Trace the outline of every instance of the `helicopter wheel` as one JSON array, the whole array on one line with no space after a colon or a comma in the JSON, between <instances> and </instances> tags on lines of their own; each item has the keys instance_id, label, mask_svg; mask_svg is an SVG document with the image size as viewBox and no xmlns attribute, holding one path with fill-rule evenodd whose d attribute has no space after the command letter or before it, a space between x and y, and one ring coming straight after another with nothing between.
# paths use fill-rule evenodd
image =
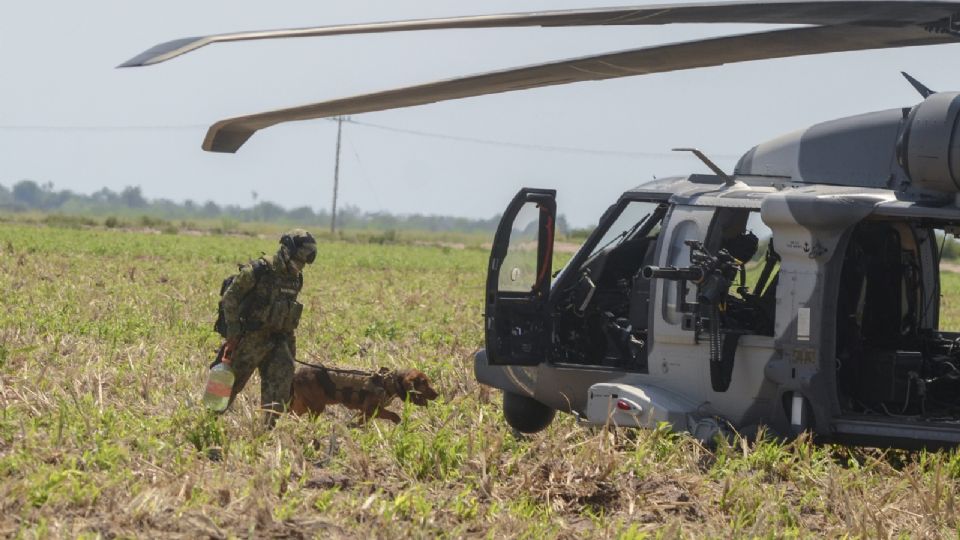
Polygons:
<instances>
[{"instance_id":1,"label":"helicopter wheel","mask_svg":"<svg viewBox=\"0 0 960 540\"><path fill-rule=\"evenodd\" d=\"M556 410L528 397L504 391L503 396L503 412L505 420L511 427L520 432L529 434L541 431L551 423L555 416Z\"/></svg>"}]
</instances>

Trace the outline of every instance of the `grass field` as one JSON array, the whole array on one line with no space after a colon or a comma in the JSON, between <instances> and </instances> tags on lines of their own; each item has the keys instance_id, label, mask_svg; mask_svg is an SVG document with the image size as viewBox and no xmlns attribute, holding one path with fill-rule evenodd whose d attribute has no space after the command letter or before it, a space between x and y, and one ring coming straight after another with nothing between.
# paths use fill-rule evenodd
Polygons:
<instances>
[{"instance_id":1,"label":"grass field","mask_svg":"<svg viewBox=\"0 0 960 540\"><path fill-rule=\"evenodd\" d=\"M501 420L498 394L476 384L472 372L472 355L481 345L485 249L322 241L319 261L306 270L303 302L307 306L298 341L301 359L357 368L414 366L428 373L443 396L427 408L408 407L399 426L379 421L358 428L341 408L313 420L283 416L272 432L261 428L256 379L229 413L219 419L206 415L198 404L207 367L219 342L211 329L220 281L246 259L275 249L275 238L204 236L4 224L0 226L0 408L0 535L7 537L347 537L370 538L445 537L604 538L772 536L934 537L957 536L960 454L912 453L814 445L804 438L786 445L763 441L725 445L709 451L690 438L663 430L615 432L581 428L564 414L544 433L517 440Z\"/></svg>"}]
</instances>

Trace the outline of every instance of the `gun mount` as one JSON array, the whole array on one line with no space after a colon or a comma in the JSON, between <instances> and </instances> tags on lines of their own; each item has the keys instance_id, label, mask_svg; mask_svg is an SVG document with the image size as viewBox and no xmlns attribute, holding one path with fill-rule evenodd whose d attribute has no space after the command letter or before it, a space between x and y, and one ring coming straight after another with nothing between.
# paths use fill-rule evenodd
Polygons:
<instances>
[{"instance_id":1,"label":"gun mount","mask_svg":"<svg viewBox=\"0 0 960 540\"><path fill-rule=\"evenodd\" d=\"M647 279L664 279L678 281L690 281L698 286L697 302L708 305L716 306L723 300L737 275L742 270L742 263L724 249L719 250L716 255L710 253L701 241L695 240L688 240L684 242L690 249L690 267L670 267L644 266L640 274Z\"/></svg>"}]
</instances>

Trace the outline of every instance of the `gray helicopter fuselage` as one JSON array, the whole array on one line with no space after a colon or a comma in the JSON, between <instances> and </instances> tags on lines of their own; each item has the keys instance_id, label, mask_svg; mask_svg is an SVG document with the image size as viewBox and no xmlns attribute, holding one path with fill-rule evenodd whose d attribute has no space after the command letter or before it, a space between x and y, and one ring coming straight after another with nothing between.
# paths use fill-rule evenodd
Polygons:
<instances>
[{"instance_id":1,"label":"gray helicopter fuselage","mask_svg":"<svg viewBox=\"0 0 960 540\"><path fill-rule=\"evenodd\" d=\"M564 344L562 297L576 285L579 272L591 272L585 253L577 254L554 280L543 318L551 333L547 356L537 365L510 365L509 361L490 362L486 349L475 356L477 381L575 415L590 424L610 422L651 427L661 421L709 437L724 423L742 431L764 424L785 435L806 430L827 438L896 446L960 444L960 417L937 422L921 415L876 414L868 407L852 406L866 390L854 379L873 368L868 359L874 328L857 330L856 348L845 321L885 302L882 291L861 293L858 307L846 301L855 282L867 292L879 278L852 274L858 239L873 227L900 238L903 245L890 249L909 254L913 276L901 296L916 296L909 330L922 337L937 332L940 300L937 242L932 231L951 230L960 220L954 195L929 189L943 180L930 175L913 179L901 156L910 151L904 136L910 126L910 109L895 109L827 122L758 145L741 157L731 183L717 176L696 175L656 180L626 192L601 220L593 236L599 237L620 208L632 201L655 202L667 208L643 263L665 268L687 266L690 257L685 241L700 241L717 246L725 222L743 224L739 215L757 215L771 233L779 267L770 298L772 329L754 332L749 325L723 331L740 339L724 355L732 364L728 387L718 389L711 370L710 339L681 296L687 292L668 279L634 280L625 302L648 301L642 323L631 305L630 325L644 325L642 363L610 366L604 361L571 361L557 347L578 347L577 342ZM899 350L926 347L905 339L875 353L885 359L877 370L901 373L921 353ZM902 397L902 390L892 393L885 387L908 385L904 411L912 407L909 394L913 384L897 374L877 395ZM857 372L852 376L837 366L852 353ZM590 237L580 251L594 252L598 238ZM910 157L916 170L921 155L934 155L915 149ZM636 289L649 287L649 297L638 297ZM588 319L587 310L577 307L579 316ZM950 148L945 145L945 161L951 161ZM877 397L879 407L892 404Z\"/></svg>"}]
</instances>

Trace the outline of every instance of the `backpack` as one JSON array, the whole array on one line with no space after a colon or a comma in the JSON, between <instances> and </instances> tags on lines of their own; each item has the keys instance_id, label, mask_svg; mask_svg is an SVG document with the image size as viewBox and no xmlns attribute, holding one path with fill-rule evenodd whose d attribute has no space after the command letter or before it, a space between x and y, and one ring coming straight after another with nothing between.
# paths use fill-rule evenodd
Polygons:
<instances>
[{"instance_id":1,"label":"backpack","mask_svg":"<svg viewBox=\"0 0 960 540\"><path fill-rule=\"evenodd\" d=\"M223 280L219 294L220 298L218 305L218 313L217 318L214 324L214 330L220 335L225 338L227 337L227 326L223 306L223 296L226 291L246 265L238 265L238 272L229 276ZM263 258L254 260L249 263L253 270L255 280L258 281L263 274L268 268L268 263Z\"/></svg>"}]
</instances>

